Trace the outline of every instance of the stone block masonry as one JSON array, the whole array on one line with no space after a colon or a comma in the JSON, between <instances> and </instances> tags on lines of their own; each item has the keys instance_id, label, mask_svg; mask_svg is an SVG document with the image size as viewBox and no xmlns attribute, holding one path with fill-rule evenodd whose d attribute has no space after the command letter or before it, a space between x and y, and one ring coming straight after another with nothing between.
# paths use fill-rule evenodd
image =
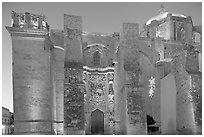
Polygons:
<instances>
[{"instance_id":1,"label":"stone block masonry","mask_svg":"<svg viewBox=\"0 0 204 137\"><path fill-rule=\"evenodd\" d=\"M68 15L64 14L64 33L65 55L65 61L64 65L65 71L64 92L64 115L64 128L64 134L85 134L84 125L84 84L82 79L83 75L82 54L82 18L78 16Z\"/></svg>"},{"instance_id":2,"label":"stone block masonry","mask_svg":"<svg viewBox=\"0 0 204 137\"><path fill-rule=\"evenodd\" d=\"M52 134L52 122L51 103L50 67L50 46L47 42L48 30L40 30L30 29L32 30L25 29L21 29L17 27L7 27L7 29L10 33L12 37L12 57L13 61L12 63L13 71L12 69L13 77L13 82L14 116L14 134Z\"/></svg>"},{"instance_id":3,"label":"stone block masonry","mask_svg":"<svg viewBox=\"0 0 204 137\"><path fill-rule=\"evenodd\" d=\"M36 134L40 135L45 134L63 134L67 135L86 134L202 134L202 100L201 53L201 39L200 43L192 41L194 31L202 36L201 28L193 27L192 19L183 15L165 12L149 20L146 24L143 29L142 35L139 35L139 25L135 23L123 23L120 33L109 34L101 33L82 33L82 17L71 15L64 15L64 30L53 30L49 31L49 26L45 20L45 16L33 14L27 12L21 13L12 12L12 27L6 27L11 35L12 41L13 85L14 119L14 134ZM114 76L110 77L109 72L114 71Z\"/></svg>"}]
</instances>

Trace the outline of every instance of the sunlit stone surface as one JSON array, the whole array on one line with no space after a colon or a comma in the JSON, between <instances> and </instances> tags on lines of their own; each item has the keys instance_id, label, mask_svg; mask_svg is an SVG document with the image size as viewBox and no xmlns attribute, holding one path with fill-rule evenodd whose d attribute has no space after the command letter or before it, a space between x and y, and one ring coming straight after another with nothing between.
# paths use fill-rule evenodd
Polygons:
<instances>
[{"instance_id":1,"label":"sunlit stone surface","mask_svg":"<svg viewBox=\"0 0 204 137\"><path fill-rule=\"evenodd\" d=\"M64 30L51 29L45 20L45 16L28 13L17 13L13 11L11 15L11 27L6 27L11 35L12 41L12 49L14 109L14 134L55 134L59 135L104 134L117 135L172 134L182 135L187 134L202 134L202 26L193 26L193 22L190 16L168 12L162 7L158 15L148 20L144 25L140 33L138 23L123 23L120 32L113 32L112 34L83 32L82 17L73 15L64 14Z\"/></svg>"}]
</instances>

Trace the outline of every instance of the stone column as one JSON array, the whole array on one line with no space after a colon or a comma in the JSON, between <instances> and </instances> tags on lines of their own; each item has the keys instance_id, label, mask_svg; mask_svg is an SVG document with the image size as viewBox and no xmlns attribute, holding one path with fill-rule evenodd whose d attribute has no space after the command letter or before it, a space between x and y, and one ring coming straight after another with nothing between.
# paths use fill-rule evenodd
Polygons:
<instances>
[{"instance_id":1,"label":"stone column","mask_svg":"<svg viewBox=\"0 0 204 137\"><path fill-rule=\"evenodd\" d=\"M114 102L115 110L114 108L115 126L115 134L124 134L124 131L127 129L122 129L121 124L122 121L120 120L122 119L121 112L126 113L126 106L124 109L124 104L121 103L123 103L127 104L121 100L127 97L124 96L124 92L125 74L123 59L124 53L121 48L121 46L119 46L118 55L118 61L115 65L114 73L114 77L113 88L115 92L114 93L114 98L115 98Z\"/></svg>"},{"instance_id":2,"label":"stone column","mask_svg":"<svg viewBox=\"0 0 204 137\"><path fill-rule=\"evenodd\" d=\"M175 52L173 56L173 73L175 78L177 94L176 99L176 107L177 113L176 111L177 130L177 134L195 134L195 124L193 102L192 104L191 97L192 99L190 92L190 78L188 74L185 70L185 53L182 51L178 51L177 53Z\"/></svg>"},{"instance_id":3,"label":"stone column","mask_svg":"<svg viewBox=\"0 0 204 137\"><path fill-rule=\"evenodd\" d=\"M161 80L161 128L162 134L168 134L166 135L172 134L176 134L176 88L175 81L174 77L172 73L171 73L165 77Z\"/></svg>"},{"instance_id":4,"label":"stone column","mask_svg":"<svg viewBox=\"0 0 204 137\"><path fill-rule=\"evenodd\" d=\"M57 54L56 57L56 116L57 130L57 134L63 134L64 130L63 129L64 111L64 100L63 102L64 98L64 51L61 49L55 49L55 53Z\"/></svg>"},{"instance_id":5,"label":"stone column","mask_svg":"<svg viewBox=\"0 0 204 137\"><path fill-rule=\"evenodd\" d=\"M83 72L83 67L82 46L82 17L78 16L68 15L64 14L64 31L65 57L65 61L64 66L65 70L64 101L64 134L85 134L84 123L84 117L85 119L84 110L84 93Z\"/></svg>"},{"instance_id":6,"label":"stone column","mask_svg":"<svg viewBox=\"0 0 204 137\"><path fill-rule=\"evenodd\" d=\"M64 119L64 76L64 61L65 57L64 44L64 36L63 31L59 30L51 30L51 34L50 35L52 43L53 41L54 46L53 50L52 48L53 55L55 59L54 74L55 74L54 77L55 77L53 83L55 97L53 97L55 100L55 118L53 121L54 128L55 130L55 134L60 134L60 135L64 133L64 127L63 123Z\"/></svg>"},{"instance_id":7,"label":"stone column","mask_svg":"<svg viewBox=\"0 0 204 137\"><path fill-rule=\"evenodd\" d=\"M53 134L56 134L56 122L55 124L56 118L56 88L55 79L56 75L55 70L56 61L55 59L54 52L55 51L51 50L50 67L51 65L50 70L50 80L51 86L50 84L51 92L51 96L52 102L51 100L52 115L52 122Z\"/></svg>"},{"instance_id":8,"label":"stone column","mask_svg":"<svg viewBox=\"0 0 204 137\"><path fill-rule=\"evenodd\" d=\"M187 54L186 69L189 75L190 89L190 99L193 105L194 114L196 129L196 134L202 134L202 99L202 70L200 69L200 65L202 65L200 61L202 60L199 52L194 50L195 49L191 49L191 51L188 51Z\"/></svg>"},{"instance_id":9,"label":"stone column","mask_svg":"<svg viewBox=\"0 0 204 137\"><path fill-rule=\"evenodd\" d=\"M50 55L51 57L50 48L51 44L47 41L48 35L48 30L36 29L28 28L10 27L6 27L9 32L10 32L12 40L12 63L13 71L12 69L13 77L13 92L14 114L14 134L52 134L52 125L51 92Z\"/></svg>"}]
</instances>

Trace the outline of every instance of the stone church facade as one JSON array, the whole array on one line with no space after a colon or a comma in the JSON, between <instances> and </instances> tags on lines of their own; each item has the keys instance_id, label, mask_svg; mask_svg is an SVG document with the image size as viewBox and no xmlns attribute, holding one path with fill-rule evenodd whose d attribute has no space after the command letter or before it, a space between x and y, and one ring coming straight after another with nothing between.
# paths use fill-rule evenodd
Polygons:
<instances>
[{"instance_id":1,"label":"stone church facade","mask_svg":"<svg viewBox=\"0 0 204 137\"><path fill-rule=\"evenodd\" d=\"M201 134L201 130L202 123L201 119L202 89L202 73L201 62L202 52L201 48L202 44L202 26L194 26L190 16L162 11L158 15L150 19L145 23L141 32L139 34L139 25L135 23L123 23L120 33L107 34L99 33L91 33L83 32L82 27L82 17L78 16L64 14L64 30L57 30L51 29L45 20L45 16L28 13L20 13L12 12L12 23L11 27L6 27L10 34L12 39L12 61L14 112L14 134L126 134ZM154 121L151 125L149 117Z\"/></svg>"}]
</instances>

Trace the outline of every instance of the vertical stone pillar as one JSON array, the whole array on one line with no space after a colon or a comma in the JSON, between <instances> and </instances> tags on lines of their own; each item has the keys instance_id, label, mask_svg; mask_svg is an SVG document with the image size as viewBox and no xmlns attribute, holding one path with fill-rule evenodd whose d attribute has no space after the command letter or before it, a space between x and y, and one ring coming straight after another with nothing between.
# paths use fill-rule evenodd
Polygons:
<instances>
[{"instance_id":1,"label":"vertical stone pillar","mask_svg":"<svg viewBox=\"0 0 204 137\"><path fill-rule=\"evenodd\" d=\"M12 27L6 27L10 33L12 38L12 63L13 71L12 69L13 77L13 91L14 113L14 134L52 134L52 125L51 92L50 55L51 57L50 50L50 43L46 40L48 37L48 30L44 29L45 30L39 29L26 28Z\"/></svg>"},{"instance_id":2,"label":"vertical stone pillar","mask_svg":"<svg viewBox=\"0 0 204 137\"><path fill-rule=\"evenodd\" d=\"M51 86L50 84L51 92L51 101L52 99L51 103L52 113L51 111L52 115L51 113L52 117L52 122L53 134L56 134L56 122L55 124L56 118L56 89L55 80L56 76L55 69L56 62L53 50L51 50L50 67L51 65L50 70L50 80Z\"/></svg>"},{"instance_id":3,"label":"vertical stone pillar","mask_svg":"<svg viewBox=\"0 0 204 137\"><path fill-rule=\"evenodd\" d=\"M166 28L166 38L169 40L173 40L174 36L174 32L173 23L171 20L172 15L170 12L168 15L167 13L167 17Z\"/></svg>"},{"instance_id":4,"label":"vertical stone pillar","mask_svg":"<svg viewBox=\"0 0 204 137\"><path fill-rule=\"evenodd\" d=\"M141 54L140 57L140 64L141 76L142 78L141 82L140 82L143 87L143 93L141 99L142 97L144 101L143 102L144 105L142 106L141 127L140 132L143 134L147 134L148 128L147 122L148 124L151 122L147 121L147 119L149 116L153 118L155 121L155 122L159 120L157 119L156 121L156 118L157 114L153 113L156 111L154 110L160 111L158 106L155 102L156 94L157 96L159 95L155 93L156 91L154 86L156 86L155 79L156 79L154 73L154 66L148 57L143 54ZM156 101L159 101L159 97L158 100Z\"/></svg>"},{"instance_id":5,"label":"vertical stone pillar","mask_svg":"<svg viewBox=\"0 0 204 137\"><path fill-rule=\"evenodd\" d=\"M55 59L54 68L54 72L53 70L54 76L53 87L55 96L53 97L55 101L55 119L53 119L53 125L55 132L55 134L60 135L58 134L62 135L64 132L64 128L63 124L64 118L64 61L65 57L64 44L64 35L63 31L59 30L51 30L51 34L50 35L52 43L53 41L54 47L52 50L54 59Z\"/></svg>"},{"instance_id":6,"label":"vertical stone pillar","mask_svg":"<svg viewBox=\"0 0 204 137\"><path fill-rule=\"evenodd\" d=\"M192 43L192 37L193 33L192 29L193 31L193 26L191 17L189 16L188 16L184 23L183 28L184 26L185 34L185 42L188 43Z\"/></svg>"},{"instance_id":7,"label":"vertical stone pillar","mask_svg":"<svg viewBox=\"0 0 204 137\"><path fill-rule=\"evenodd\" d=\"M128 127L129 123L128 116L128 110L127 99L128 99L127 95L128 87L127 88L125 84L126 82L126 73L124 67L125 64L124 63L126 51L125 46L129 46L131 45L126 45L125 42L137 39L139 35L139 25L134 23L123 23L120 34L120 41L118 49L118 59L114 72L114 82L115 100L115 133L118 134L128 134Z\"/></svg>"},{"instance_id":8,"label":"vertical stone pillar","mask_svg":"<svg viewBox=\"0 0 204 137\"><path fill-rule=\"evenodd\" d=\"M194 111L194 115L196 128L196 134L200 134L202 133L201 129L202 130L202 95L202 74L200 68L201 63L199 62L202 60L199 54L200 54L199 52L194 50L195 49L191 49L191 51L188 51L187 54L186 69L189 75L190 89L190 101L192 102Z\"/></svg>"},{"instance_id":9,"label":"vertical stone pillar","mask_svg":"<svg viewBox=\"0 0 204 137\"><path fill-rule=\"evenodd\" d=\"M199 67L199 71L202 72L202 53L201 51L198 55L198 59Z\"/></svg>"},{"instance_id":10,"label":"vertical stone pillar","mask_svg":"<svg viewBox=\"0 0 204 137\"><path fill-rule=\"evenodd\" d=\"M82 47L82 19L80 16L66 15L65 13L64 18L64 31L65 57L65 61L64 66L65 70L64 101L64 134L85 134L84 125L84 94L83 73L83 68Z\"/></svg>"},{"instance_id":11,"label":"vertical stone pillar","mask_svg":"<svg viewBox=\"0 0 204 137\"><path fill-rule=\"evenodd\" d=\"M56 67L55 71L56 75L55 81L56 91L56 120L57 134L63 134L64 130L63 126L64 116L64 51L61 49L56 49L55 47L56 59Z\"/></svg>"},{"instance_id":12,"label":"vertical stone pillar","mask_svg":"<svg viewBox=\"0 0 204 137\"><path fill-rule=\"evenodd\" d=\"M177 56L175 52L175 54L173 60L173 64L174 64L173 68L173 72L175 77L176 87L177 92L176 101L177 113L176 111L177 130L177 134L195 134L195 124L193 102L192 104L191 97L192 99L190 92L190 78L188 74L185 70L185 53L182 51L178 51Z\"/></svg>"},{"instance_id":13,"label":"vertical stone pillar","mask_svg":"<svg viewBox=\"0 0 204 137\"><path fill-rule=\"evenodd\" d=\"M159 25L158 21L154 20L152 21L151 22L151 23L149 27L149 37L152 38L156 38L157 37L157 33L158 23Z\"/></svg>"},{"instance_id":14,"label":"vertical stone pillar","mask_svg":"<svg viewBox=\"0 0 204 137\"><path fill-rule=\"evenodd\" d=\"M193 106L194 112L195 123L196 129L196 134L200 135L201 133L202 135L202 73L198 72L193 72L195 73L190 73L190 93L191 93L190 95Z\"/></svg>"},{"instance_id":15,"label":"vertical stone pillar","mask_svg":"<svg viewBox=\"0 0 204 137\"><path fill-rule=\"evenodd\" d=\"M161 100L161 84L160 75L157 69L155 67L154 70L154 76L153 76L155 79L155 88L154 95L153 95L151 104L152 108L152 115L156 123L155 124L156 127L158 127L158 131L156 133L160 134L161 132L161 102L160 104ZM149 82L150 84L150 81Z\"/></svg>"},{"instance_id":16,"label":"vertical stone pillar","mask_svg":"<svg viewBox=\"0 0 204 137\"><path fill-rule=\"evenodd\" d=\"M124 53L121 46L119 46L117 56L117 60L118 60L116 64L115 63L114 76L114 81L113 88L115 92L114 93L115 102L114 106L115 106L114 112L115 120L115 134L125 134L125 130L127 129L122 129L121 124L122 121L120 120L122 119L121 112L126 113L126 106L124 109L124 104L121 103L123 103L127 104L121 100L127 97L124 96L124 88L125 78L124 61Z\"/></svg>"},{"instance_id":17,"label":"vertical stone pillar","mask_svg":"<svg viewBox=\"0 0 204 137\"><path fill-rule=\"evenodd\" d=\"M135 39L139 37L139 24L135 23L123 23L123 25L121 29L120 36L120 42L123 41L130 40L131 39Z\"/></svg>"},{"instance_id":18,"label":"vertical stone pillar","mask_svg":"<svg viewBox=\"0 0 204 137\"><path fill-rule=\"evenodd\" d=\"M162 134L168 134L166 135L172 134L176 134L176 88L175 81L174 77L172 73L171 73L165 77L161 80L161 130Z\"/></svg>"}]
</instances>

